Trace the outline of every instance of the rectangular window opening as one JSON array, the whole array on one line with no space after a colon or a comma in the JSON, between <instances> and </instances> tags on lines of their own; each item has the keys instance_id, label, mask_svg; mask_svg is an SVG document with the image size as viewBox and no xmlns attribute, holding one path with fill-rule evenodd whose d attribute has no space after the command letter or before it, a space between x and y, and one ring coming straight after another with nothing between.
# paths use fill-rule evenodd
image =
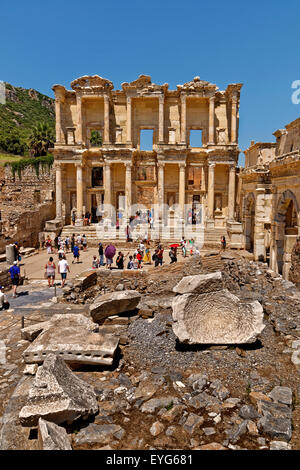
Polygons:
<instances>
[{"instance_id":1,"label":"rectangular window opening","mask_svg":"<svg viewBox=\"0 0 300 470\"><path fill-rule=\"evenodd\" d=\"M191 131L190 129L190 147L194 148L195 147L202 147L202 131L201 129L197 130L192 129Z\"/></svg>"},{"instance_id":2,"label":"rectangular window opening","mask_svg":"<svg viewBox=\"0 0 300 470\"><path fill-rule=\"evenodd\" d=\"M140 150L147 151L152 151L153 147L153 129L142 129L140 132Z\"/></svg>"}]
</instances>

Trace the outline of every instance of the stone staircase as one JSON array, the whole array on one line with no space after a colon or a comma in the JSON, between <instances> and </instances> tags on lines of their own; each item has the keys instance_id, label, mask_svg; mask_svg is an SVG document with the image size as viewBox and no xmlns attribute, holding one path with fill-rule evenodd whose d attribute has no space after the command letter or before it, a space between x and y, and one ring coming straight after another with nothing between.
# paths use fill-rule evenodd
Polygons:
<instances>
[{"instance_id":1,"label":"stone staircase","mask_svg":"<svg viewBox=\"0 0 300 470\"><path fill-rule=\"evenodd\" d=\"M97 246L100 241L103 242L113 241L117 242L119 246L127 245L124 225L118 231L113 227L104 226L103 229L96 225L84 226L79 227L70 225L68 226L64 226L61 235L64 238L68 236L71 237L73 233L77 236L79 234L85 234L89 245L92 246ZM224 235L228 241L228 234L226 228L217 228L209 229L202 227L190 225L184 235L186 239L194 238L196 244L198 243L199 247L204 246L220 246L220 240L222 235ZM153 236L151 238L154 242L159 240L165 243L176 243L180 241L183 233L181 223L179 222L169 228L159 225L156 231L152 232ZM133 240L143 239L146 232L145 226L137 226L132 235Z\"/></svg>"}]
</instances>

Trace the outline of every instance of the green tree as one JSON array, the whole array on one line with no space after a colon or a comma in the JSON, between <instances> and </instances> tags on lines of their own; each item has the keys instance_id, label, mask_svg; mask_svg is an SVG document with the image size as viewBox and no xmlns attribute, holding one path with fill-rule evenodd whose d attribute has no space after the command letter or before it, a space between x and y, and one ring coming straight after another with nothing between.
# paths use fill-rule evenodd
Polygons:
<instances>
[{"instance_id":1,"label":"green tree","mask_svg":"<svg viewBox=\"0 0 300 470\"><path fill-rule=\"evenodd\" d=\"M102 137L99 131L95 130L92 130L91 133L90 142L91 146L98 147L102 146Z\"/></svg>"},{"instance_id":2,"label":"green tree","mask_svg":"<svg viewBox=\"0 0 300 470\"><path fill-rule=\"evenodd\" d=\"M28 144L30 155L34 157L42 156L46 156L49 148L53 146L55 141L54 130L48 123L39 123L33 127L30 135L28 140Z\"/></svg>"}]
</instances>

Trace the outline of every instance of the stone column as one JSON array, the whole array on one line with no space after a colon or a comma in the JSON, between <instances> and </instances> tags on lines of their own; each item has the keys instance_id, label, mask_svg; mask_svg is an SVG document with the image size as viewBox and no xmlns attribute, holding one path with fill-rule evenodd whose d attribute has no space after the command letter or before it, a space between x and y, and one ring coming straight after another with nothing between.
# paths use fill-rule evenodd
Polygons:
<instances>
[{"instance_id":1,"label":"stone column","mask_svg":"<svg viewBox=\"0 0 300 470\"><path fill-rule=\"evenodd\" d=\"M164 194L164 166L165 164L161 162L159 162L158 165L158 193L159 213L159 217L162 222L163 219L163 214Z\"/></svg>"},{"instance_id":2,"label":"stone column","mask_svg":"<svg viewBox=\"0 0 300 470\"><path fill-rule=\"evenodd\" d=\"M109 205L111 204L111 164L106 162L105 167L105 176L104 195L104 204Z\"/></svg>"},{"instance_id":3,"label":"stone column","mask_svg":"<svg viewBox=\"0 0 300 470\"><path fill-rule=\"evenodd\" d=\"M160 96L159 97L159 126L158 139L159 143L163 143L164 141L164 96L162 95Z\"/></svg>"},{"instance_id":4,"label":"stone column","mask_svg":"<svg viewBox=\"0 0 300 470\"><path fill-rule=\"evenodd\" d=\"M78 93L76 98L77 100L77 142L78 144L82 144L82 98Z\"/></svg>"},{"instance_id":5,"label":"stone column","mask_svg":"<svg viewBox=\"0 0 300 470\"><path fill-rule=\"evenodd\" d=\"M61 101L59 97L56 97L55 104L56 123L56 143L61 143L62 141L62 135L61 116Z\"/></svg>"},{"instance_id":6,"label":"stone column","mask_svg":"<svg viewBox=\"0 0 300 470\"><path fill-rule=\"evenodd\" d=\"M208 181L208 218L213 220L214 216L214 179L215 163L211 163L209 164Z\"/></svg>"},{"instance_id":7,"label":"stone column","mask_svg":"<svg viewBox=\"0 0 300 470\"><path fill-rule=\"evenodd\" d=\"M132 196L132 169L131 162L126 162L125 164L126 168L125 179L125 186L126 206L126 216L128 220L131 214Z\"/></svg>"},{"instance_id":8,"label":"stone column","mask_svg":"<svg viewBox=\"0 0 300 470\"><path fill-rule=\"evenodd\" d=\"M56 163L55 167L56 171L56 219L61 220L62 218L62 168L61 163Z\"/></svg>"},{"instance_id":9,"label":"stone column","mask_svg":"<svg viewBox=\"0 0 300 470\"><path fill-rule=\"evenodd\" d=\"M127 96L127 144L131 144L129 145L132 146L132 100L130 96Z\"/></svg>"},{"instance_id":10,"label":"stone column","mask_svg":"<svg viewBox=\"0 0 300 470\"><path fill-rule=\"evenodd\" d=\"M209 99L209 144L214 144L215 142L215 96L211 96Z\"/></svg>"},{"instance_id":11,"label":"stone column","mask_svg":"<svg viewBox=\"0 0 300 470\"><path fill-rule=\"evenodd\" d=\"M105 143L106 144L110 142L110 119L109 121L110 116L109 107L110 109L109 102L109 97L108 95L104 95L104 136L103 143Z\"/></svg>"},{"instance_id":12,"label":"stone column","mask_svg":"<svg viewBox=\"0 0 300 470\"><path fill-rule=\"evenodd\" d=\"M205 191L206 193L206 175L204 163L201 168L201 191Z\"/></svg>"},{"instance_id":13,"label":"stone column","mask_svg":"<svg viewBox=\"0 0 300 470\"><path fill-rule=\"evenodd\" d=\"M187 95L183 94L181 96L181 143L186 143L186 96Z\"/></svg>"},{"instance_id":14,"label":"stone column","mask_svg":"<svg viewBox=\"0 0 300 470\"><path fill-rule=\"evenodd\" d=\"M77 163L76 166L76 179L77 209L77 215L76 224L78 225L82 225L83 219L83 180L82 176L83 172L83 168L82 163Z\"/></svg>"},{"instance_id":15,"label":"stone column","mask_svg":"<svg viewBox=\"0 0 300 470\"><path fill-rule=\"evenodd\" d=\"M232 97L232 104L231 123L231 143L235 144L236 142L237 144L237 98L236 94L233 94Z\"/></svg>"},{"instance_id":16,"label":"stone column","mask_svg":"<svg viewBox=\"0 0 300 470\"><path fill-rule=\"evenodd\" d=\"M186 181L186 174L185 167L186 167L185 163L180 163L179 166L179 204L181 208L182 214L182 218L184 218L185 195Z\"/></svg>"},{"instance_id":17,"label":"stone column","mask_svg":"<svg viewBox=\"0 0 300 470\"><path fill-rule=\"evenodd\" d=\"M231 222L232 221L234 220L235 208L235 193L236 173L236 169L234 165L230 165L232 166L229 166L229 173L228 194L228 218Z\"/></svg>"}]
</instances>

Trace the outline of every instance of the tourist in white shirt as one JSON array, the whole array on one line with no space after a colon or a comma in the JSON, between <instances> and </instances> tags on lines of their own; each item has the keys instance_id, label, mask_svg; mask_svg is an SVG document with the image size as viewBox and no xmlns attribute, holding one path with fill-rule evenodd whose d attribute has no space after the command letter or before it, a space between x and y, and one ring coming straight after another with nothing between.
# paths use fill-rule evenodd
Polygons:
<instances>
[{"instance_id":1,"label":"tourist in white shirt","mask_svg":"<svg viewBox=\"0 0 300 470\"><path fill-rule=\"evenodd\" d=\"M0 310L8 309L9 307L9 302L8 304L6 296L3 292L3 286L0 286Z\"/></svg>"},{"instance_id":2,"label":"tourist in white shirt","mask_svg":"<svg viewBox=\"0 0 300 470\"><path fill-rule=\"evenodd\" d=\"M67 276L67 272L70 272L70 269L67 261L65 257L58 262L58 273L62 274L61 275L62 281L62 286L61 284L62 289L64 287Z\"/></svg>"}]
</instances>

